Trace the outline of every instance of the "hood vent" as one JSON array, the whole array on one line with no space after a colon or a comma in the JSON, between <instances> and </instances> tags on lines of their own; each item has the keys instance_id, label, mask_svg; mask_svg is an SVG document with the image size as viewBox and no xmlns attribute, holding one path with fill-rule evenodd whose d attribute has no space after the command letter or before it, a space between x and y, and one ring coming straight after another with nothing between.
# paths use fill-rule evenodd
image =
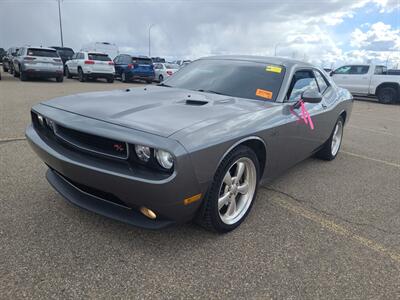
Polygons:
<instances>
[{"instance_id":1,"label":"hood vent","mask_svg":"<svg viewBox=\"0 0 400 300\"><path fill-rule=\"evenodd\" d=\"M185 103L187 105L198 106L202 106L207 104L208 103L207 101L197 100L186 100Z\"/></svg>"}]
</instances>

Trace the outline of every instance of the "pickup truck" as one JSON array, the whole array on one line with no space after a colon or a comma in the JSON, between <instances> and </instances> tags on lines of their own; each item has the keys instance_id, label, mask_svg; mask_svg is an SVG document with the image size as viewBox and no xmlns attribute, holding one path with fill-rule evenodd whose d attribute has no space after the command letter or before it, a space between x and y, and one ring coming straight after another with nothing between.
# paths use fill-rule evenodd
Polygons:
<instances>
[{"instance_id":1,"label":"pickup truck","mask_svg":"<svg viewBox=\"0 0 400 300\"><path fill-rule=\"evenodd\" d=\"M361 65L345 65L331 72L330 75L336 84L341 87L347 89L355 96L376 96L381 103L387 104L400 102L400 76L396 75L389 75L386 67L381 65L367 64Z\"/></svg>"}]
</instances>

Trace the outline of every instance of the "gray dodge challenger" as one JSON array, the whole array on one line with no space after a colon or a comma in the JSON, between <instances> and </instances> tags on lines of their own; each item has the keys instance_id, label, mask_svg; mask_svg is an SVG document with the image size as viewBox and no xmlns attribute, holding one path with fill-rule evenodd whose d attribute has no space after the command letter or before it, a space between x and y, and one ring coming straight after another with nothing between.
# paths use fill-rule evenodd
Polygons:
<instances>
[{"instance_id":1,"label":"gray dodge challenger","mask_svg":"<svg viewBox=\"0 0 400 300\"><path fill-rule=\"evenodd\" d=\"M145 228L156 229L173 224L193 220L207 229L223 233L235 229L248 215L255 200L258 186L274 178L295 164L313 155L325 160L333 160L339 152L344 127L351 114L353 99L348 91L336 86L323 70L303 62L279 58L244 56L220 56L200 59L183 68L161 84L113 91L85 93L53 99L34 106L31 111L32 123L26 130L26 135L33 149L48 167L47 180L67 200L80 207L114 219Z\"/></svg>"}]
</instances>

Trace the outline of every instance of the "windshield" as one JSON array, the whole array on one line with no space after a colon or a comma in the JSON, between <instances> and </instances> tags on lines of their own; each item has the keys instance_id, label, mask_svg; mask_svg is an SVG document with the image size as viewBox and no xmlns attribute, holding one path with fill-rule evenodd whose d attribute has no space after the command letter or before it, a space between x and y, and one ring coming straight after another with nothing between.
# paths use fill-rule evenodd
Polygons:
<instances>
[{"instance_id":1,"label":"windshield","mask_svg":"<svg viewBox=\"0 0 400 300\"><path fill-rule=\"evenodd\" d=\"M111 61L111 59L107 54L103 54L89 53L88 56L89 60L102 61Z\"/></svg>"},{"instance_id":2,"label":"windshield","mask_svg":"<svg viewBox=\"0 0 400 300\"><path fill-rule=\"evenodd\" d=\"M260 100L275 101L283 80L285 71L284 67L271 64L236 60L223 60L203 59L192 62L169 78L165 81L165 85L199 91L211 92L230 96Z\"/></svg>"}]
</instances>

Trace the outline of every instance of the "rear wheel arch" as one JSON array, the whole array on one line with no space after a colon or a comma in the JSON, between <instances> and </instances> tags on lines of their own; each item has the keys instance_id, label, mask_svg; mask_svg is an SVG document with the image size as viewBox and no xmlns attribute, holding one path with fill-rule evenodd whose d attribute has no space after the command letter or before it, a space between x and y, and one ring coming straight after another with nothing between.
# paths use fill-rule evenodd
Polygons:
<instances>
[{"instance_id":1,"label":"rear wheel arch","mask_svg":"<svg viewBox=\"0 0 400 300\"><path fill-rule=\"evenodd\" d=\"M378 86L377 87L375 91L375 95L377 95L378 94L380 89L387 87L390 87L396 89L396 90L399 94L400 88L400 87L399 83L393 82L386 82L382 83Z\"/></svg>"}]
</instances>

